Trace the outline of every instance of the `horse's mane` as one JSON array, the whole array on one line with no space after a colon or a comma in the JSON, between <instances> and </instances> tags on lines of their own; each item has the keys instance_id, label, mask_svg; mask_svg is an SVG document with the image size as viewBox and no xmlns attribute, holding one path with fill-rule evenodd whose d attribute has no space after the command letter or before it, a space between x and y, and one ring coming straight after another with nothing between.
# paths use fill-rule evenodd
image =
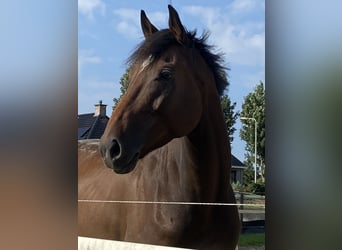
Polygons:
<instances>
[{"instance_id":1,"label":"horse's mane","mask_svg":"<svg viewBox=\"0 0 342 250\"><path fill-rule=\"evenodd\" d=\"M223 58L223 54L217 53L212 52L214 47L205 43L209 35L208 32L204 32L200 38L196 38L196 30L191 32L187 32L187 37L190 42L188 46L197 49L206 62L208 66L213 73L215 79L217 91L221 97L225 89L228 85L228 81L226 77L225 70L229 69L222 65L224 61ZM154 58L158 58L167 48L173 45L182 46L185 45L180 45L172 33L169 29L165 29L154 33L149 37L142 42L128 59L127 62L129 65L146 60L150 55Z\"/></svg>"}]
</instances>

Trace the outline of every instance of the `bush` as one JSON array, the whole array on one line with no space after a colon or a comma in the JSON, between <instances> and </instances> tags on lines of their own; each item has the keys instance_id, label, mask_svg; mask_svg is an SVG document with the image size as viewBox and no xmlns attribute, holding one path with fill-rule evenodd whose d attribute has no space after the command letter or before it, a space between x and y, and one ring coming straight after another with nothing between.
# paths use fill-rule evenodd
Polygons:
<instances>
[{"instance_id":1,"label":"bush","mask_svg":"<svg viewBox=\"0 0 342 250\"><path fill-rule=\"evenodd\" d=\"M243 192L256 194L261 195L265 195L265 183L264 183L260 180L258 180L257 183L252 182L244 185L239 182L232 182L231 185L233 189L234 192Z\"/></svg>"},{"instance_id":2,"label":"bush","mask_svg":"<svg viewBox=\"0 0 342 250\"><path fill-rule=\"evenodd\" d=\"M254 183L249 183L246 187L246 192L249 192L260 195L265 195L265 183L259 182L256 183L252 182Z\"/></svg>"},{"instance_id":3,"label":"bush","mask_svg":"<svg viewBox=\"0 0 342 250\"><path fill-rule=\"evenodd\" d=\"M240 182L232 182L231 185L232 187L234 192L244 192L245 188Z\"/></svg>"}]
</instances>

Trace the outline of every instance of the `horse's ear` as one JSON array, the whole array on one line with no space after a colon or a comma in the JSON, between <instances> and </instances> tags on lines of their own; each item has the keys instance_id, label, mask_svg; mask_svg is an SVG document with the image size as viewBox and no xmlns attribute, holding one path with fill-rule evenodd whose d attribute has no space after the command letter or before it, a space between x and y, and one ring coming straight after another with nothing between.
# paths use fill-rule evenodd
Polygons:
<instances>
[{"instance_id":1,"label":"horse's ear","mask_svg":"<svg viewBox=\"0 0 342 250\"><path fill-rule=\"evenodd\" d=\"M176 10L170 5L168 5L169 13L169 28L170 30L174 35L178 42L185 45L188 42L187 33L181 22L178 14Z\"/></svg>"},{"instance_id":2,"label":"horse's ear","mask_svg":"<svg viewBox=\"0 0 342 250\"><path fill-rule=\"evenodd\" d=\"M141 16L140 14L141 22L141 27L144 34L145 38L147 38L153 34L154 33L158 31L158 30L150 21L147 17L144 11L142 9L141 11Z\"/></svg>"}]
</instances>

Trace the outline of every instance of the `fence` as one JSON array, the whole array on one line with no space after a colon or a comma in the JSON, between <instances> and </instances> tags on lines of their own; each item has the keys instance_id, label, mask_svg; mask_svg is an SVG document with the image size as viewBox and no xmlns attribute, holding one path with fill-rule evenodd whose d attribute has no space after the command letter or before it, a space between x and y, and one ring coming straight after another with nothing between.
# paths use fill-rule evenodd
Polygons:
<instances>
[{"instance_id":1,"label":"fence","mask_svg":"<svg viewBox=\"0 0 342 250\"><path fill-rule=\"evenodd\" d=\"M135 243L126 242L109 240L100 239L84 237L78 237L78 250L132 250L178 250L182 249L184 250L184 248L165 247L166 246L151 245Z\"/></svg>"},{"instance_id":2,"label":"fence","mask_svg":"<svg viewBox=\"0 0 342 250\"><path fill-rule=\"evenodd\" d=\"M126 242L109 240L100 239L84 237L78 237L78 250L188 250L184 248L182 248L168 247L155 245L151 245L135 243ZM240 249L237 245L236 250ZM190 250L192 249L187 249Z\"/></svg>"},{"instance_id":3,"label":"fence","mask_svg":"<svg viewBox=\"0 0 342 250\"><path fill-rule=\"evenodd\" d=\"M265 196L257 195L246 193L238 192L240 193L234 193L238 204L243 204L238 207L242 226L242 233L263 233L265 229Z\"/></svg>"},{"instance_id":4,"label":"fence","mask_svg":"<svg viewBox=\"0 0 342 250\"><path fill-rule=\"evenodd\" d=\"M121 250L158 250L172 250L183 249L185 248L164 247L166 246L151 245L117 241L100 239L84 237L78 237L78 250L95 250L99 249L108 250L112 250L116 249ZM238 205L241 221L244 226L245 221L254 220L250 218L257 216L263 216L264 221L265 209L265 196L254 195L247 193L239 193L241 192L235 194ZM190 203L193 205L236 205L234 204L221 204L217 203L213 204L209 203ZM115 203L131 203L131 201L108 201ZM106 202L104 201L95 201L79 200L79 202ZM176 202L159 202L172 205L170 204L178 203ZM148 203L146 202L140 202L134 201L134 203ZM183 204L187 204L185 201Z\"/></svg>"},{"instance_id":5,"label":"fence","mask_svg":"<svg viewBox=\"0 0 342 250\"><path fill-rule=\"evenodd\" d=\"M241 221L243 221L243 215L246 214L265 214L265 196L260 195L256 195L249 193L240 192L236 192L235 194L235 198L236 198L238 204L242 204L238 207L241 218Z\"/></svg>"}]
</instances>

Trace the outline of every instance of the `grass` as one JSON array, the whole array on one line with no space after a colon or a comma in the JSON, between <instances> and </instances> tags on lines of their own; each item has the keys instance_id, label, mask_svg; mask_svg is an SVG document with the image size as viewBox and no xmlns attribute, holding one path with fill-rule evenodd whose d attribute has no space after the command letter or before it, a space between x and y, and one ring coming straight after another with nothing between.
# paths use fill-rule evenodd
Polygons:
<instances>
[{"instance_id":1,"label":"grass","mask_svg":"<svg viewBox=\"0 0 342 250\"><path fill-rule=\"evenodd\" d=\"M240 235L239 244L239 246L261 246L265 245L265 235L264 233L260 233L258 234L244 234Z\"/></svg>"}]
</instances>

